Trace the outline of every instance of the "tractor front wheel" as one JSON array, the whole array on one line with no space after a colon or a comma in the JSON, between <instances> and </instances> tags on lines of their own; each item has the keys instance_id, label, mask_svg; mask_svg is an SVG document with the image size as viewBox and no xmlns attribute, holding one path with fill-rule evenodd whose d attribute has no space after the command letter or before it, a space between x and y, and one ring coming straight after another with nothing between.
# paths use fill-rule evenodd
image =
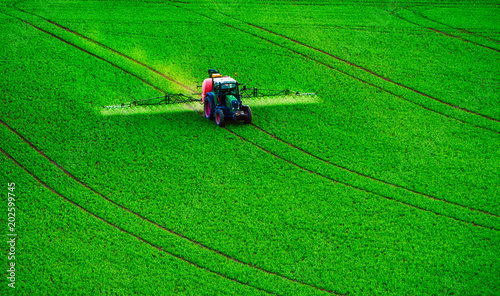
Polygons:
<instances>
[{"instance_id":1,"label":"tractor front wheel","mask_svg":"<svg viewBox=\"0 0 500 296\"><path fill-rule=\"evenodd\" d=\"M212 120L214 117L214 104L213 99L212 97L207 95L204 100L204 115L206 119Z\"/></svg>"},{"instance_id":2,"label":"tractor front wheel","mask_svg":"<svg viewBox=\"0 0 500 296\"><path fill-rule=\"evenodd\" d=\"M215 113L215 120L216 124L220 127L224 127L225 126L224 115L223 111L221 109L217 109Z\"/></svg>"},{"instance_id":3,"label":"tractor front wheel","mask_svg":"<svg viewBox=\"0 0 500 296\"><path fill-rule=\"evenodd\" d=\"M242 106L242 110L245 114L246 116L244 120L245 123L250 124L251 124L252 120L252 115L251 108L248 106Z\"/></svg>"}]
</instances>

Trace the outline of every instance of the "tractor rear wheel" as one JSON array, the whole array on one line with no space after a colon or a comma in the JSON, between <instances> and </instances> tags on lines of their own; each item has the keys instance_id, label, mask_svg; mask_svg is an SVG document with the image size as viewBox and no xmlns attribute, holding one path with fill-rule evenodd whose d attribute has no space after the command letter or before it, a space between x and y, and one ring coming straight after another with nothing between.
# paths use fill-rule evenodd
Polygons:
<instances>
[{"instance_id":1,"label":"tractor rear wheel","mask_svg":"<svg viewBox=\"0 0 500 296\"><path fill-rule=\"evenodd\" d=\"M204 101L204 115L206 119L212 120L214 117L214 104L212 96L210 96L206 95Z\"/></svg>"},{"instance_id":2,"label":"tractor rear wheel","mask_svg":"<svg viewBox=\"0 0 500 296\"><path fill-rule=\"evenodd\" d=\"M220 127L224 127L225 126L224 115L223 111L221 109L217 109L215 113L215 120L216 124Z\"/></svg>"},{"instance_id":3,"label":"tractor rear wheel","mask_svg":"<svg viewBox=\"0 0 500 296\"><path fill-rule=\"evenodd\" d=\"M248 106L242 106L242 110L245 114L246 116L244 120L245 123L250 124L251 124L252 120L252 115L251 108Z\"/></svg>"}]
</instances>

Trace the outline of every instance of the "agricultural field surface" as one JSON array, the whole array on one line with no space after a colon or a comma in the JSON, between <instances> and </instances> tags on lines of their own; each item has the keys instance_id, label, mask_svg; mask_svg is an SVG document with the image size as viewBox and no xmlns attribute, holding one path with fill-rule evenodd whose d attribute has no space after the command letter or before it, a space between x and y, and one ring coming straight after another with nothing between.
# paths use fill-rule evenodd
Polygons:
<instances>
[{"instance_id":1,"label":"agricultural field surface","mask_svg":"<svg viewBox=\"0 0 500 296\"><path fill-rule=\"evenodd\" d=\"M0 0L0 180L1 266L0 295L500 295L500 0L469 1L239 0L119 0L99 1L68 0ZM113 105L172 94L197 94L211 67L253 89L292 90L291 94L241 99L252 108L252 123L227 120L225 128L204 117L205 106L196 101L165 105L102 108ZM299 97L295 92L316 93Z\"/></svg>"}]
</instances>

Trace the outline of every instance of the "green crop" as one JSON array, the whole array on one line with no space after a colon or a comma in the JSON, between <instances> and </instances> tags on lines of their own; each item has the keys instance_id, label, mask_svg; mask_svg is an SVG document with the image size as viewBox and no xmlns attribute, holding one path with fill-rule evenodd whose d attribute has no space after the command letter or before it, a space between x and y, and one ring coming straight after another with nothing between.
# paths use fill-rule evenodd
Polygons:
<instances>
[{"instance_id":1,"label":"green crop","mask_svg":"<svg viewBox=\"0 0 500 296\"><path fill-rule=\"evenodd\" d=\"M494 295L499 293L500 164L500 110L498 106L497 25L491 21L469 25L449 14L471 16L468 4L402 3L346 3L326 1L193 1L186 3L171 1L24 1L14 4L4 1L0 8L0 35L7 45L0 48L0 79L0 120L2 180L14 180L19 186L19 269L17 290L13 291L2 281L1 294L64 294L321 295L333 293L355 295L404 295L441 294ZM171 106L106 110L101 107L171 93L193 93L213 67L249 86L319 92L316 97L299 99L288 98L246 99L254 114L253 125L231 124L222 130L201 116L201 105L196 103ZM496 8L477 2L473 11L486 16L495 16Z\"/></svg>"}]
</instances>

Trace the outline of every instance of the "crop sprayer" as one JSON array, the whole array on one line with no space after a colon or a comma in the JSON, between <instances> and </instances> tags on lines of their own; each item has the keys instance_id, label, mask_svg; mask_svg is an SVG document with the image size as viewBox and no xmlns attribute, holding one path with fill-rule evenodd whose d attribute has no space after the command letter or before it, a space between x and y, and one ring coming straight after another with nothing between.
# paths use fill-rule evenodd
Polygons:
<instances>
[{"instance_id":1,"label":"crop sprayer","mask_svg":"<svg viewBox=\"0 0 500 296\"><path fill-rule=\"evenodd\" d=\"M164 105L194 102L202 102L204 117L210 120L215 119L215 123L220 127L224 127L227 118L237 121L243 121L249 125L252 121L252 111L248 105L243 105L241 99L244 98L287 95L303 96L316 95L316 93L310 93L296 92L289 90L275 90L255 88L248 88L243 84L238 83L236 80L228 76L223 76L217 71L213 69L208 70L209 77L204 80L202 85L197 86L202 88L202 93L176 94L167 94L163 96L124 103L112 106L104 106L104 108L122 108L136 106ZM201 99L195 99L195 95L201 95Z\"/></svg>"}]
</instances>

